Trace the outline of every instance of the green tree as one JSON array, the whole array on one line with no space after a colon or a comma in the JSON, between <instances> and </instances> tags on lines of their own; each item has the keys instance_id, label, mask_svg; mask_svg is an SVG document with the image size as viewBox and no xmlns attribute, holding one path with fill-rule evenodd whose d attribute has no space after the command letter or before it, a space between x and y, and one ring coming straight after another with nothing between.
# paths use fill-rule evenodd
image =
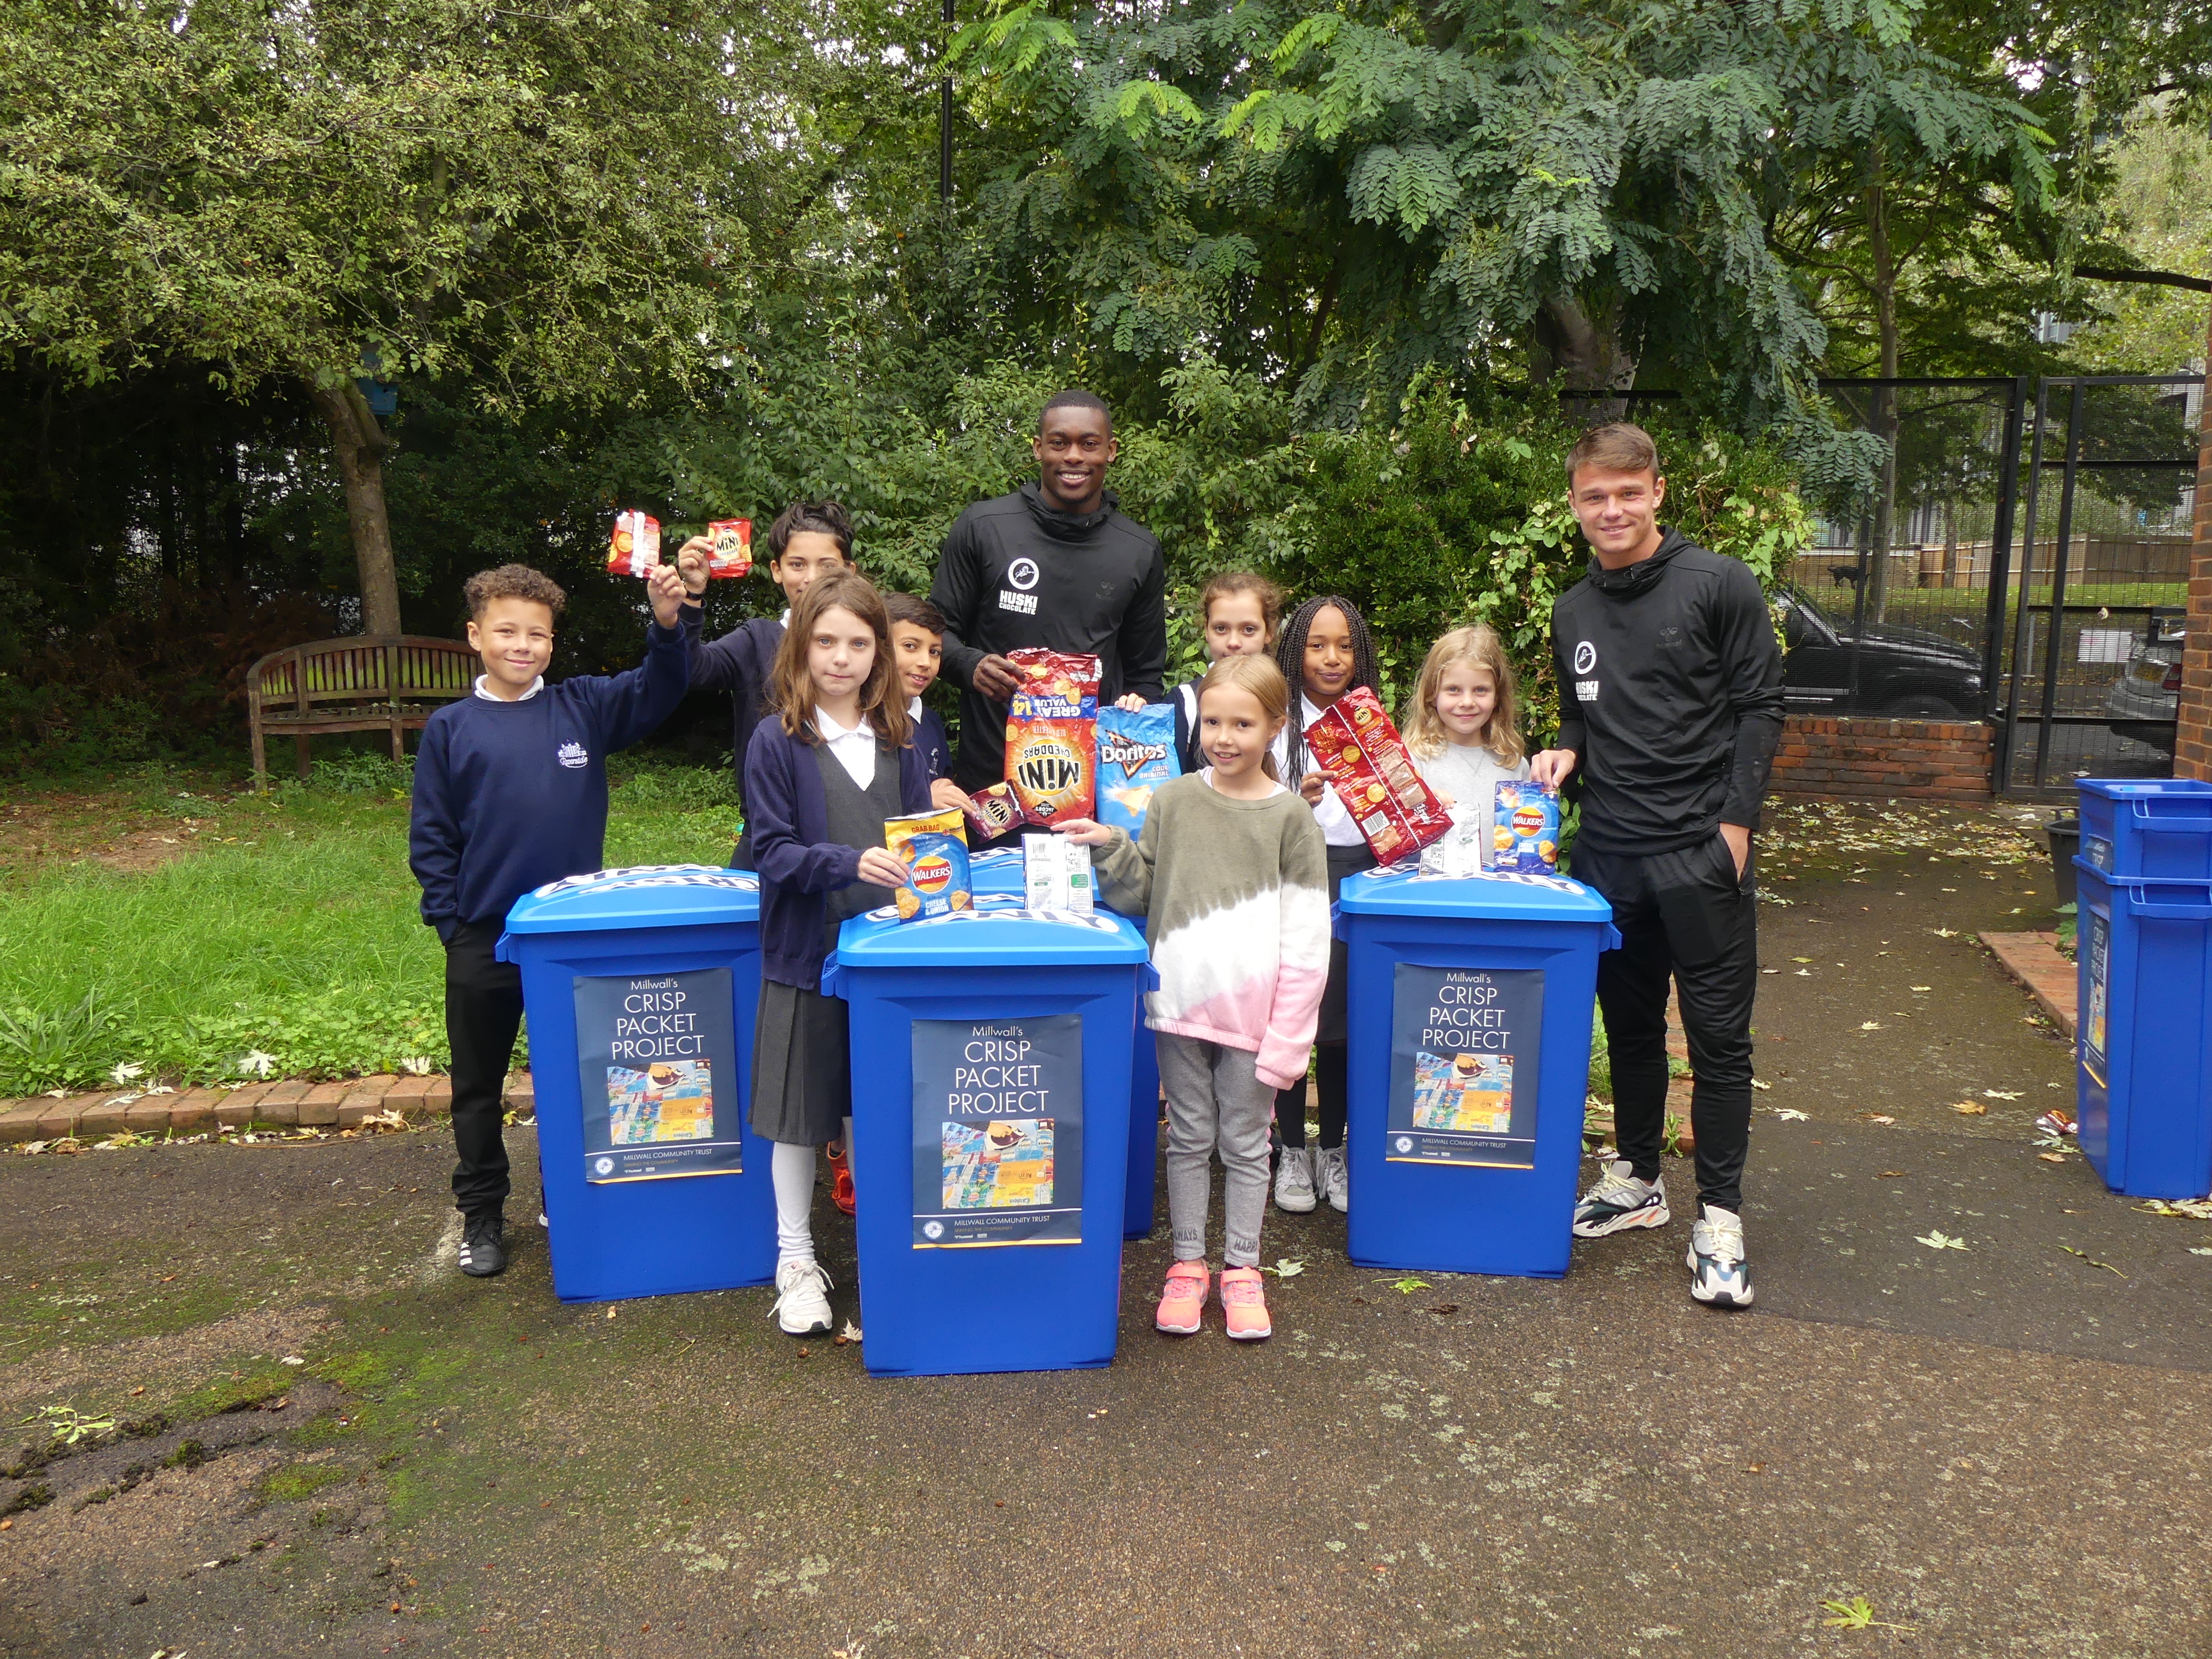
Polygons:
<instances>
[{"instance_id":1,"label":"green tree","mask_svg":"<svg viewBox=\"0 0 2212 1659\"><path fill-rule=\"evenodd\" d=\"M551 395L587 406L694 384L708 366L724 310L743 290L750 218L774 206L744 190L747 157L773 149L775 133L732 113L757 106L723 15L691 0L557 0L522 10L470 0L276 5L265 0L198 0L185 10L123 0L18 0L0 64L0 349L29 354L86 383L153 365L193 364L240 395L271 380L302 389L327 431L346 498L368 631L398 630L398 591L382 483L389 439L363 391L372 374L451 376L487 410L512 412Z\"/></svg>"}]
</instances>

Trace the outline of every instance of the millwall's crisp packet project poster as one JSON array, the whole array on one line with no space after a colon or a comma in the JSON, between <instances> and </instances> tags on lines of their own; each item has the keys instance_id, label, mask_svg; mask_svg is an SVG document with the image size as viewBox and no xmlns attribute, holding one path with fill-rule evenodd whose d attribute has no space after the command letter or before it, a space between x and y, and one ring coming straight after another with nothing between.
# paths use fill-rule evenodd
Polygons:
<instances>
[{"instance_id":1,"label":"millwall's crisp packet project poster","mask_svg":"<svg viewBox=\"0 0 2212 1659\"><path fill-rule=\"evenodd\" d=\"M1387 1116L1385 1159L1498 1168L1534 1169L1544 975L1541 969L1446 969L1400 962L1395 968L1390 1080Z\"/></svg>"},{"instance_id":2,"label":"millwall's crisp packet project poster","mask_svg":"<svg viewBox=\"0 0 2212 1659\"><path fill-rule=\"evenodd\" d=\"M913 1021L913 1246L917 1249L1080 1243L1083 1121L1081 1015L1072 1013L981 1021L921 1020Z\"/></svg>"},{"instance_id":3,"label":"millwall's crisp packet project poster","mask_svg":"<svg viewBox=\"0 0 2212 1659\"><path fill-rule=\"evenodd\" d=\"M719 968L678 973L609 977L578 976L573 981L580 1073L586 1180L597 1183L740 1173L744 1085L737 1063L731 969Z\"/></svg>"}]
</instances>

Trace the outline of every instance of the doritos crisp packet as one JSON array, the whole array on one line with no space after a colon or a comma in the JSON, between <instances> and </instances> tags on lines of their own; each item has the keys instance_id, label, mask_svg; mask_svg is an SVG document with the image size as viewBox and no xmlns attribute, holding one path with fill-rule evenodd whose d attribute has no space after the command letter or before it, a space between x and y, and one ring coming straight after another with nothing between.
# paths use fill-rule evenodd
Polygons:
<instances>
[{"instance_id":1,"label":"doritos crisp packet","mask_svg":"<svg viewBox=\"0 0 2212 1659\"><path fill-rule=\"evenodd\" d=\"M1522 780L1501 781L1496 785L1493 836L1494 858L1491 866L1495 871L1556 875L1561 818L1557 787Z\"/></svg>"},{"instance_id":2,"label":"doritos crisp packet","mask_svg":"<svg viewBox=\"0 0 2212 1659\"><path fill-rule=\"evenodd\" d=\"M908 882L895 891L894 901L900 921L940 916L971 908L972 892L969 858L960 811L955 807L885 820L885 846L908 867Z\"/></svg>"},{"instance_id":3,"label":"doritos crisp packet","mask_svg":"<svg viewBox=\"0 0 2212 1659\"><path fill-rule=\"evenodd\" d=\"M1011 784L1002 781L976 791L969 797L965 816L979 842L996 839L1023 821L1023 815Z\"/></svg>"},{"instance_id":4,"label":"doritos crisp packet","mask_svg":"<svg viewBox=\"0 0 2212 1659\"><path fill-rule=\"evenodd\" d=\"M1045 827L1063 820L1091 817L1095 813L1096 738L1100 664L1097 656L1055 653L1036 648L1020 648L1006 653L1024 678L1012 695L1006 730L1005 775L1027 820Z\"/></svg>"},{"instance_id":5,"label":"doritos crisp packet","mask_svg":"<svg viewBox=\"0 0 2212 1659\"><path fill-rule=\"evenodd\" d=\"M1342 696L1305 732L1305 743L1382 865L1388 865L1413 854L1448 833L1451 823L1447 811L1414 769L1409 752L1373 690L1357 686Z\"/></svg>"},{"instance_id":6,"label":"doritos crisp packet","mask_svg":"<svg viewBox=\"0 0 2212 1659\"><path fill-rule=\"evenodd\" d=\"M659 520L642 512L623 511L615 516L605 568L611 574L644 577L659 563L660 527Z\"/></svg>"},{"instance_id":7,"label":"doritos crisp packet","mask_svg":"<svg viewBox=\"0 0 2212 1659\"><path fill-rule=\"evenodd\" d=\"M1174 705L1161 702L1132 712L1109 706L1097 711L1097 822L1123 830L1133 838L1140 833L1149 804L1158 786L1181 774L1174 738Z\"/></svg>"},{"instance_id":8,"label":"doritos crisp packet","mask_svg":"<svg viewBox=\"0 0 2212 1659\"><path fill-rule=\"evenodd\" d=\"M711 578L740 578L750 574L752 568L751 541L752 527L750 520L740 519L709 522L707 532L709 550L708 574Z\"/></svg>"}]
</instances>

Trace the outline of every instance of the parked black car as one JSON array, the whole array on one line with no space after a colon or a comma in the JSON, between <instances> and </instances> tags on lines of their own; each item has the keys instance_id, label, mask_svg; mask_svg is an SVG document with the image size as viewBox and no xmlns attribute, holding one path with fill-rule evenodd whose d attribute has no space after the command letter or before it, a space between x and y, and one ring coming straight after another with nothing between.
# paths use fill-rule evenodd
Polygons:
<instances>
[{"instance_id":1,"label":"parked black car","mask_svg":"<svg viewBox=\"0 0 2212 1659\"><path fill-rule=\"evenodd\" d=\"M1936 633L1887 623L1868 623L1858 643L1858 691L1855 700L1850 690L1853 643L1850 618L1835 617L1793 586L1778 600L1785 645L1784 670L1786 705L1794 712L1871 714L1899 719L1979 719L1985 693L1978 654Z\"/></svg>"}]
</instances>

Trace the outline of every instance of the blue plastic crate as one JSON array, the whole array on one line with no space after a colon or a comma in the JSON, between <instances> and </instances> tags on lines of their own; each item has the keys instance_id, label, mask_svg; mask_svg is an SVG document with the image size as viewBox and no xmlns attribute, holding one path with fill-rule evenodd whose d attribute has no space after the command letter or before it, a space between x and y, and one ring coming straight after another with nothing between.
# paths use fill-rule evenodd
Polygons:
<instances>
[{"instance_id":1,"label":"blue plastic crate","mask_svg":"<svg viewBox=\"0 0 2212 1659\"><path fill-rule=\"evenodd\" d=\"M2111 1190L2132 1196L2172 1199L2203 1197L2212 1192L2212 881L2174 882L2115 878L2077 855L2078 904L2077 1091L2079 1140L2086 1155Z\"/></svg>"},{"instance_id":2,"label":"blue plastic crate","mask_svg":"<svg viewBox=\"0 0 2212 1659\"><path fill-rule=\"evenodd\" d=\"M850 1005L855 1187L865 1364L872 1376L933 1375L1096 1367L1110 1363L1117 1336L1132 1066L1139 996L1152 978L1144 938L1127 920L1103 911L1091 917L1035 914L982 894L977 912L905 924L872 915L845 922L824 985ZM961 1078L962 1045L969 1040L1027 1044L1018 1060L994 1050L975 1058L986 1066L1037 1063L1036 1074L992 1070ZM1027 1169L979 1173L985 1146L1002 1127ZM971 1108L945 1105L946 1082L1008 1093ZM1037 1182L1037 1147L1051 1163L1048 1190ZM1032 1106L1015 1096L1042 1090L1050 1097Z\"/></svg>"},{"instance_id":3,"label":"blue plastic crate","mask_svg":"<svg viewBox=\"0 0 2212 1659\"><path fill-rule=\"evenodd\" d=\"M2082 780L2078 784L2081 840L2080 856L2106 877L2212 879L2212 782L2185 779Z\"/></svg>"},{"instance_id":4,"label":"blue plastic crate","mask_svg":"<svg viewBox=\"0 0 2212 1659\"><path fill-rule=\"evenodd\" d=\"M1360 1267L1557 1277L1567 1271L1582 1143L1598 955L1620 943L1606 900L1565 878L1509 875L1455 880L1392 869L1348 877L1339 897L1340 930L1349 944L1349 1257Z\"/></svg>"},{"instance_id":5,"label":"blue plastic crate","mask_svg":"<svg viewBox=\"0 0 2212 1659\"><path fill-rule=\"evenodd\" d=\"M606 1300L770 1284L776 1258L769 1144L746 1127L759 974L757 878L749 873L689 866L611 871L552 884L520 900L510 912L497 955L521 966L554 1288L562 1301ZM661 1139L635 1121L622 1133L640 1137L617 1145L599 1135L586 1146L586 1101L603 1113L615 1088L612 1054L580 1054L580 1006L596 1048L608 1017L645 980L675 983L636 995L685 1002L659 1022L689 1029L639 1037L689 1049L696 1035L712 1103L710 1134ZM727 1008L696 1006L702 985L727 983ZM649 1070L649 1062L625 1052L623 1071ZM690 1159L715 1173L678 1174Z\"/></svg>"}]
</instances>

